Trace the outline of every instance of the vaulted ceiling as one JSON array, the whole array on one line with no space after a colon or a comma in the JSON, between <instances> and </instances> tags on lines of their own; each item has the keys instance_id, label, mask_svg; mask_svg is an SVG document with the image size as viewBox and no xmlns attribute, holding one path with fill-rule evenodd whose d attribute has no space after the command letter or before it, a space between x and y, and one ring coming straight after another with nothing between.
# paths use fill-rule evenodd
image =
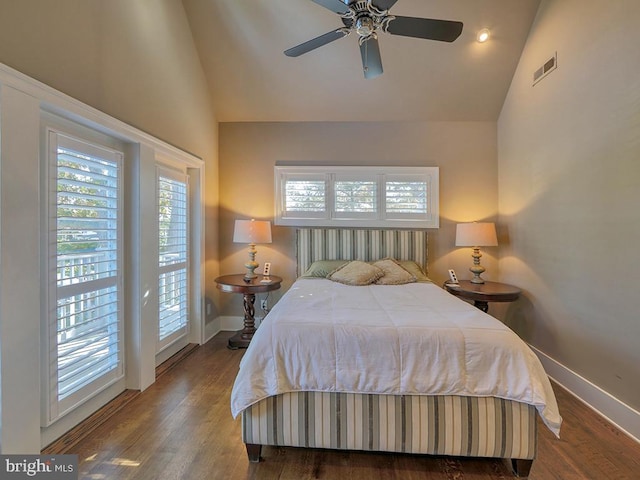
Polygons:
<instances>
[{"instance_id":1,"label":"vaulted ceiling","mask_svg":"<svg viewBox=\"0 0 640 480\"><path fill-rule=\"evenodd\" d=\"M357 35L352 34L296 58L286 57L282 51L344 25L338 15L311 0L183 0L193 35L210 88L218 122L272 121L489 121L497 119L540 0L400 0L389 10L393 15L461 21L464 25L463 32L455 42L449 43L380 33L379 42L384 73L377 78L366 80L363 74ZM477 31L489 27L491 39L483 44L476 42Z\"/></svg>"}]
</instances>

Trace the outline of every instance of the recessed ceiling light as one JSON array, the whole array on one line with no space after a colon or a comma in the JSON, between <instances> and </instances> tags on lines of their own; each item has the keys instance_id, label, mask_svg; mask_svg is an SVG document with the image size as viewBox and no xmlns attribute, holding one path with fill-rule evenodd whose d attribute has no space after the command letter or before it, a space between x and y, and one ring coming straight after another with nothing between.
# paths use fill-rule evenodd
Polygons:
<instances>
[{"instance_id":1,"label":"recessed ceiling light","mask_svg":"<svg viewBox=\"0 0 640 480\"><path fill-rule=\"evenodd\" d=\"M480 30L477 35L477 40L479 43L483 43L487 41L490 37L490 33L489 29L485 28L481 30Z\"/></svg>"}]
</instances>

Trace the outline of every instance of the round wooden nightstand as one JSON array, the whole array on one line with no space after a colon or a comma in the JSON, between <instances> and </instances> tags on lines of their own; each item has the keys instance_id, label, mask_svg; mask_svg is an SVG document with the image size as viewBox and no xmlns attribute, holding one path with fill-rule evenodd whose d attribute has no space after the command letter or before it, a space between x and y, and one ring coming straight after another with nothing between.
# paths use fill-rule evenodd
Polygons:
<instances>
[{"instance_id":1,"label":"round wooden nightstand","mask_svg":"<svg viewBox=\"0 0 640 480\"><path fill-rule=\"evenodd\" d=\"M475 306L485 312L488 312L488 302L511 302L517 300L522 291L514 286L502 283L485 281L483 284L476 284L466 280L462 280L457 284L453 284L448 282L444 284L444 288L450 293L456 296L469 300L473 300Z\"/></svg>"},{"instance_id":2,"label":"round wooden nightstand","mask_svg":"<svg viewBox=\"0 0 640 480\"><path fill-rule=\"evenodd\" d=\"M234 274L221 276L215 279L218 289L227 293L243 293L244 322L244 328L231 337L228 342L229 349L247 348L256 330L255 325L255 295L258 293L268 292L279 289L283 278L271 275L269 284L261 281L265 278L260 276L249 281L244 280L244 274Z\"/></svg>"}]
</instances>

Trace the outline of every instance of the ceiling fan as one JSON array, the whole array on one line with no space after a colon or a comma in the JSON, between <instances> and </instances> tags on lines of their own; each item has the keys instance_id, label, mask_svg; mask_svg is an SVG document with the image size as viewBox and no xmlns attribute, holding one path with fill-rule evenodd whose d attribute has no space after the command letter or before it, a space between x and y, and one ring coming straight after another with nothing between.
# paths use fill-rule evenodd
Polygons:
<instances>
[{"instance_id":1,"label":"ceiling fan","mask_svg":"<svg viewBox=\"0 0 640 480\"><path fill-rule=\"evenodd\" d=\"M389 10L398 0L311 0L314 2L340 15L344 26L289 49L284 52L287 56L296 57L320 47L355 32L358 36L364 74L365 78L369 79L381 75L383 71L378 41L378 32L381 31L396 35L448 42L452 42L458 38L462 31L463 23L455 21L399 16L390 15Z\"/></svg>"}]
</instances>

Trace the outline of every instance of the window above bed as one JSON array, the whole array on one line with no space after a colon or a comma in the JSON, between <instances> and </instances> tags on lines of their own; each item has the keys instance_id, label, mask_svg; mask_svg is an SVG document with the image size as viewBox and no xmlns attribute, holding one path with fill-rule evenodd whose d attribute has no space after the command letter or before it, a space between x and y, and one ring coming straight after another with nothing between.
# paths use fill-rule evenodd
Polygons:
<instances>
[{"instance_id":1,"label":"window above bed","mask_svg":"<svg viewBox=\"0 0 640 480\"><path fill-rule=\"evenodd\" d=\"M439 167L357 167L335 166L276 166L274 171L275 183L275 224L291 226L337 226L391 228L439 228L438 200L439 196Z\"/></svg>"}]
</instances>

